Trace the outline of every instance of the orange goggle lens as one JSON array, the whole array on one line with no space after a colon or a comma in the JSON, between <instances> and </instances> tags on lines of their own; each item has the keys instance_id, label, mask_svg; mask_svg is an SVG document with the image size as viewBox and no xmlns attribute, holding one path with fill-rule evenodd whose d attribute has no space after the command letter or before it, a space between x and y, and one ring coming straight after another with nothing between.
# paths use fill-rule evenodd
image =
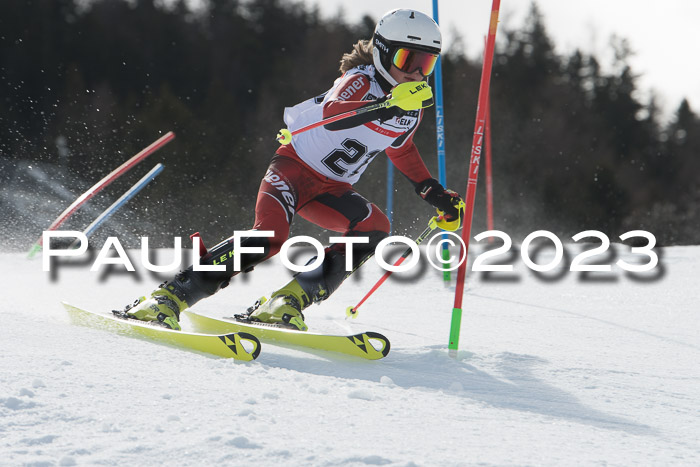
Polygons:
<instances>
[{"instance_id":1,"label":"orange goggle lens","mask_svg":"<svg viewBox=\"0 0 700 467\"><path fill-rule=\"evenodd\" d=\"M396 52L393 59L393 65L403 72L406 73L412 73L417 70L421 70L422 76L429 76L433 71L438 58L438 55L425 52L402 48L399 48Z\"/></svg>"}]
</instances>

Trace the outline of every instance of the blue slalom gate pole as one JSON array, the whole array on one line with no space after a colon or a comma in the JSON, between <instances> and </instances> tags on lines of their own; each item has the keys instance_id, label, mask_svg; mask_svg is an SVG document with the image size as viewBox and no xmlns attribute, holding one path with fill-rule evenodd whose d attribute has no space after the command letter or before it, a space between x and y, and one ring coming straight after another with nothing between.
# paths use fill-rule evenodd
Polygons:
<instances>
[{"instance_id":1,"label":"blue slalom gate pole","mask_svg":"<svg viewBox=\"0 0 700 467\"><path fill-rule=\"evenodd\" d=\"M83 232L83 233L87 238L103 223L138 193L160 173L164 168L163 164L158 163L143 177L108 208L89 225Z\"/></svg>"},{"instance_id":2,"label":"blue slalom gate pole","mask_svg":"<svg viewBox=\"0 0 700 467\"><path fill-rule=\"evenodd\" d=\"M438 166L438 181L445 187L447 186L446 179L445 142L443 105L443 92L441 62L441 56L439 56L435 67L434 76L435 101L436 121L437 148ZM449 262L450 254L448 242L449 236L444 233L443 238L442 250L443 266L449 268ZM439 24L438 4L438 0L433 0L433 18L435 22ZM443 278L447 285L451 280L451 274L449 270L443 271Z\"/></svg>"},{"instance_id":3,"label":"blue slalom gate pole","mask_svg":"<svg viewBox=\"0 0 700 467\"><path fill-rule=\"evenodd\" d=\"M390 235L393 231L393 199L394 191L393 187L394 183L394 166L390 159L387 156L387 191L386 212L388 219L390 223Z\"/></svg>"}]
</instances>

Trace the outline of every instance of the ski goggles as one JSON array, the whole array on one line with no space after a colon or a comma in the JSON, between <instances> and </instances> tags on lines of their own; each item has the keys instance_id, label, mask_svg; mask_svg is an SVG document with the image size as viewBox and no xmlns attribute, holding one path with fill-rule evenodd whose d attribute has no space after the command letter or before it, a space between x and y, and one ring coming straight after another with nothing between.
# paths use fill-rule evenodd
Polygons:
<instances>
[{"instance_id":1,"label":"ski goggles","mask_svg":"<svg viewBox=\"0 0 700 467\"><path fill-rule=\"evenodd\" d=\"M399 48L394 55L392 64L401 71L405 73L413 73L418 70L420 70L423 76L429 76L433 71L438 58L438 54L433 54L426 52L403 48Z\"/></svg>"}]
</instances>

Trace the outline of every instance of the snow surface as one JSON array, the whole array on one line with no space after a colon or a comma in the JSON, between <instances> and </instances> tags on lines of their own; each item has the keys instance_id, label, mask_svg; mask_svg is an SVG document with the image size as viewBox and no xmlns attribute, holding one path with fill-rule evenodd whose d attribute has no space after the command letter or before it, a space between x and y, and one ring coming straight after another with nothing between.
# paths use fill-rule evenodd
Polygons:
<instances>
[{"instance_id":1,"label":"snow surface","mask_svg":"<svg viewBox=\"0 0 700 467\"><path fill-rule=\"evenodd\" d=\"M89 262L61 266L52 273L41 272L41 260L28 261L23 254L0 254L0 465L310 465L314 466L601 465L700 465L700 326L698 318L700 247L661 248L661 263L650 275L633 277L614 267L611 273L580 274L564 271L537 275L516 262L516 273L469 273L458 359L448 357L446 349L454 292L434 269L391 279L362 307L357 320L344 320L344 308L357 302L382 273L372 260L323 305L310 308L306 314L311 329L342 334L373 330L384 334L393 342L390 355L378 362L264 344L259 360L249 363L235 362L70 324L60 301L104 311L119 307L150 291L161 279L148 273L89 272ZM290 273L274 259L194 308L205 315L222 316L237 311L287 281ZM169 263L170 250L159 251L158 264Z\"/></svg>"}]
</instances>

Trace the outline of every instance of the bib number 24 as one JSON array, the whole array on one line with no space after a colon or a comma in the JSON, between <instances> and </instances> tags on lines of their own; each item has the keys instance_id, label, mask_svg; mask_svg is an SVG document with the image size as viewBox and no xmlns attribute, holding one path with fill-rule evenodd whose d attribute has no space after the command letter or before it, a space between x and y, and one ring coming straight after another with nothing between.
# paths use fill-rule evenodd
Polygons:
<instances>
[{"instance_id":1,"label":"bib number 24","mask_svg":"<svg viewBox=\"0 0 700 467\"><path fill-rule=\"evenodd\" d=\"M341 144L342 147L334 150L329 154L323 158L322 162L330 171L339 176L344 176L355 166L356 166L350 175L355 175L361 168L369 163L380 151L367 152L368 147L356 140L347 138ZM341 161L343 165L340 165Z\"/></svg>"}]
</instances>

